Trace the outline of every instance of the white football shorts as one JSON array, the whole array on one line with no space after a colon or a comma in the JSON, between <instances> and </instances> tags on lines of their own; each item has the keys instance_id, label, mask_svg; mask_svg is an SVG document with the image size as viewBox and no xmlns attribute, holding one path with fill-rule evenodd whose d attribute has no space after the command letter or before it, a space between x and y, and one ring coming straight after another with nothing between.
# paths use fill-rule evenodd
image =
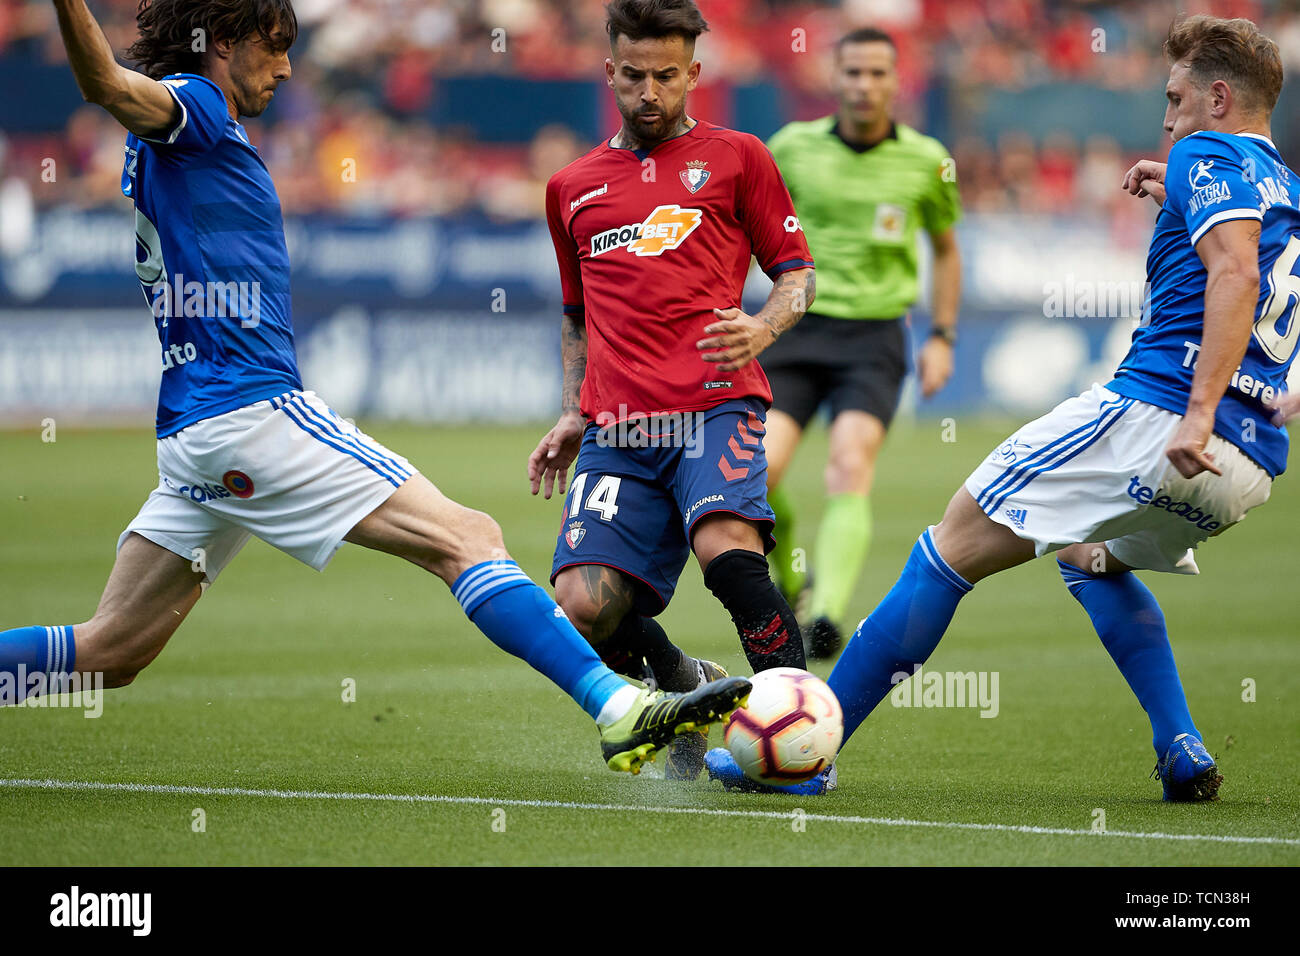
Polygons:
<instances>
[{"instance_id":1,"label":"white football shorts","mask_svg":"<svg viewBox=\"0 0 1300 956\"><path fill-rule=\"evenodd\" d=\"M319 571L324 569L343 543L344 536L416 472L412 465L337 415L311 391L295 391L193 424L157 442L159 484L119 539L118 550L133 532L193 562L209 585L253 534Z\"/></svg>"},{"instance_id":2,"label":"white football shorts","mask_svg":"<svg viewBox=\"0 0 1300 956\"><path fill-rule=\"evenodd\" d=\"M1223 476L1203 472L1190 480L1182 477L1164 453L1183 416L1094 385L1089 391L1061 403L1048 414L1024 426L999 446L967 479L965 487L988 516L1034 544L1038 556L1081 542L1103 542L1112 555L1129 567L1186 574L1199 574L1192 552L1199 543L1233 525L1270 496L1272 478L1232 443L1215 434L1206 446Z\"/></svg>"}]
</instances>

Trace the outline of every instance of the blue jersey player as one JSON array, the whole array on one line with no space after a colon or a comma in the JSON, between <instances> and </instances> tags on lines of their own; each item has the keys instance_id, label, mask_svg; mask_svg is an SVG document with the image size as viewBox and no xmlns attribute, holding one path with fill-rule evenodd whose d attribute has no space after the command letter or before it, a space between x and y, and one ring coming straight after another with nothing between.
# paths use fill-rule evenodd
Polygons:
<instances>
[{"instance_id":1,"label":"blue jersey player","mask_svg":"<svg viewBox=\"0 0 1300 956\"><path fill-rule=\"evenodd\" d=\"M1278 47L1249 21L1196 16L1174 25L1164 45L1171 66L1164 127L1175 141L1166 164L1139 162L1124 179L1127 190L1162 203L1147 261L1150 299L1130 349L1111 382L1065 402L994 449L951 500L941 523L923 532L894 588L859 627L828 681L844 707L846 740L890 689L894 674L911 672L936 648L961 598L982 578L1054 551L1067 588L1086 610L1100 638L1150 718L1165 800L1215 800L1222 778L1188 710L1159 606L1134 569L1197 574L1193 548L1235 524L1269 497L1272 480L1285 469L1288 441L1283 422L1298 409L1284 386L1300 337L1300 179L1286 166L1270 138L1270 116L1283 82ZM741 780L725 750L707 756L712 774L733 785ZM834 784L829 772L805 789L817 793Z\"/></svg>"},{"instance_id":2,"label":"blue jersey player","mask_svg":"<svg viewBox=\"0 0 1300 956\"><path fill-rule=\"evenodd\" d=\"M157 423L159 484L119 540L116 561L96 614L83 624L23 627L0 632L0 673L18 687L18 697L59 688L71 673L102 673L107 686L127 685L156 655L222 569L253 535L322 571L345 540L402 557L443 578L473 623L491 640L553 680L598 722L605 760L613 770L633 770L682 730L706 725L737 706L749 689L747 680L727 677L680 696L637 690L609 670L548 597L507 555L500 529L490 517L449 500L408 462L343 420L312 392L302 390L293 344L288 257L278 196L268 172L238 119L261 114L291 71L288 53L298 30L290 0L151 0L138 9L139 39L129 52L142 71L122 68L83 0L54 0L69 60L84 98L105 107L128 131L122 191L135 202L137 272L158 329L162 366Z\"/></svg>"}]
</instances>

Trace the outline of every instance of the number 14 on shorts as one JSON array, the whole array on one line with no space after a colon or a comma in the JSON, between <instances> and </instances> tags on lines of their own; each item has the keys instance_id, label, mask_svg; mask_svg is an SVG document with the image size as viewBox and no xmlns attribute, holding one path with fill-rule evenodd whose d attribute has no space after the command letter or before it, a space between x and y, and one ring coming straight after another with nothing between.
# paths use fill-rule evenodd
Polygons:
<instances>
[{"instance_id":1,"label":"number 14 on shorts","mask_svg":"<svg viewBox=\"0 0 1300 956\"><path fill-rule=\"evenodd\" d=\"M604 521L610 521L618 514L617 498L622 478L617 476L604 475L597 478L589 495L583 500L587 485L588 473L582 473L573 480L569 495L569 506L565 517L576 517L581 510L593 511Z\"/></svg>"}]
</instances>

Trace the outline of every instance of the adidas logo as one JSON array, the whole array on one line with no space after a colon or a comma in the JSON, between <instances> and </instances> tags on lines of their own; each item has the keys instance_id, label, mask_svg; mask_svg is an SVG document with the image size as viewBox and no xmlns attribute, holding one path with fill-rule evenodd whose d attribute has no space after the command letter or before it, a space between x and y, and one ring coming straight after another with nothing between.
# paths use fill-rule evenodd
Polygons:
<instances>
[{"instance_id":1,"label":"adidas logo","mask_svg":"<svg viewBox=\"0 0 1300 956\"><path fill-rule=\"evenodd\" d=\"M1004 513L1019 530L1024 530L1024 522L1027 516L1027 509L1007 509Z\"/></svg>"}]
</instances>

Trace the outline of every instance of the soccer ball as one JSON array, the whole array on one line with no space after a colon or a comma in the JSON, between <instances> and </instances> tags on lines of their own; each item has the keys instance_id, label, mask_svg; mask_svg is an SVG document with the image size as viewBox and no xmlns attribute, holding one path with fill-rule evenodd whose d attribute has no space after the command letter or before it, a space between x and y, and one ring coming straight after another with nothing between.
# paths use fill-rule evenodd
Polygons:
<instances>
[{"instance_id":1,"label":"soccer ball","mask_svg":"<svg viewBox=\"0 0 1300 956\"><path fill-rule=\"evenodd\" d=\"M724 739L729 751L747 776L758 782L781 785L799 783L810 779L834 760L843 737L843 719L840 704L827 684L811 673L800 669L783 667L760 672L752 678L752 689L746 706L735 711L726 725Z\"/></svg>"}]
</instances>

